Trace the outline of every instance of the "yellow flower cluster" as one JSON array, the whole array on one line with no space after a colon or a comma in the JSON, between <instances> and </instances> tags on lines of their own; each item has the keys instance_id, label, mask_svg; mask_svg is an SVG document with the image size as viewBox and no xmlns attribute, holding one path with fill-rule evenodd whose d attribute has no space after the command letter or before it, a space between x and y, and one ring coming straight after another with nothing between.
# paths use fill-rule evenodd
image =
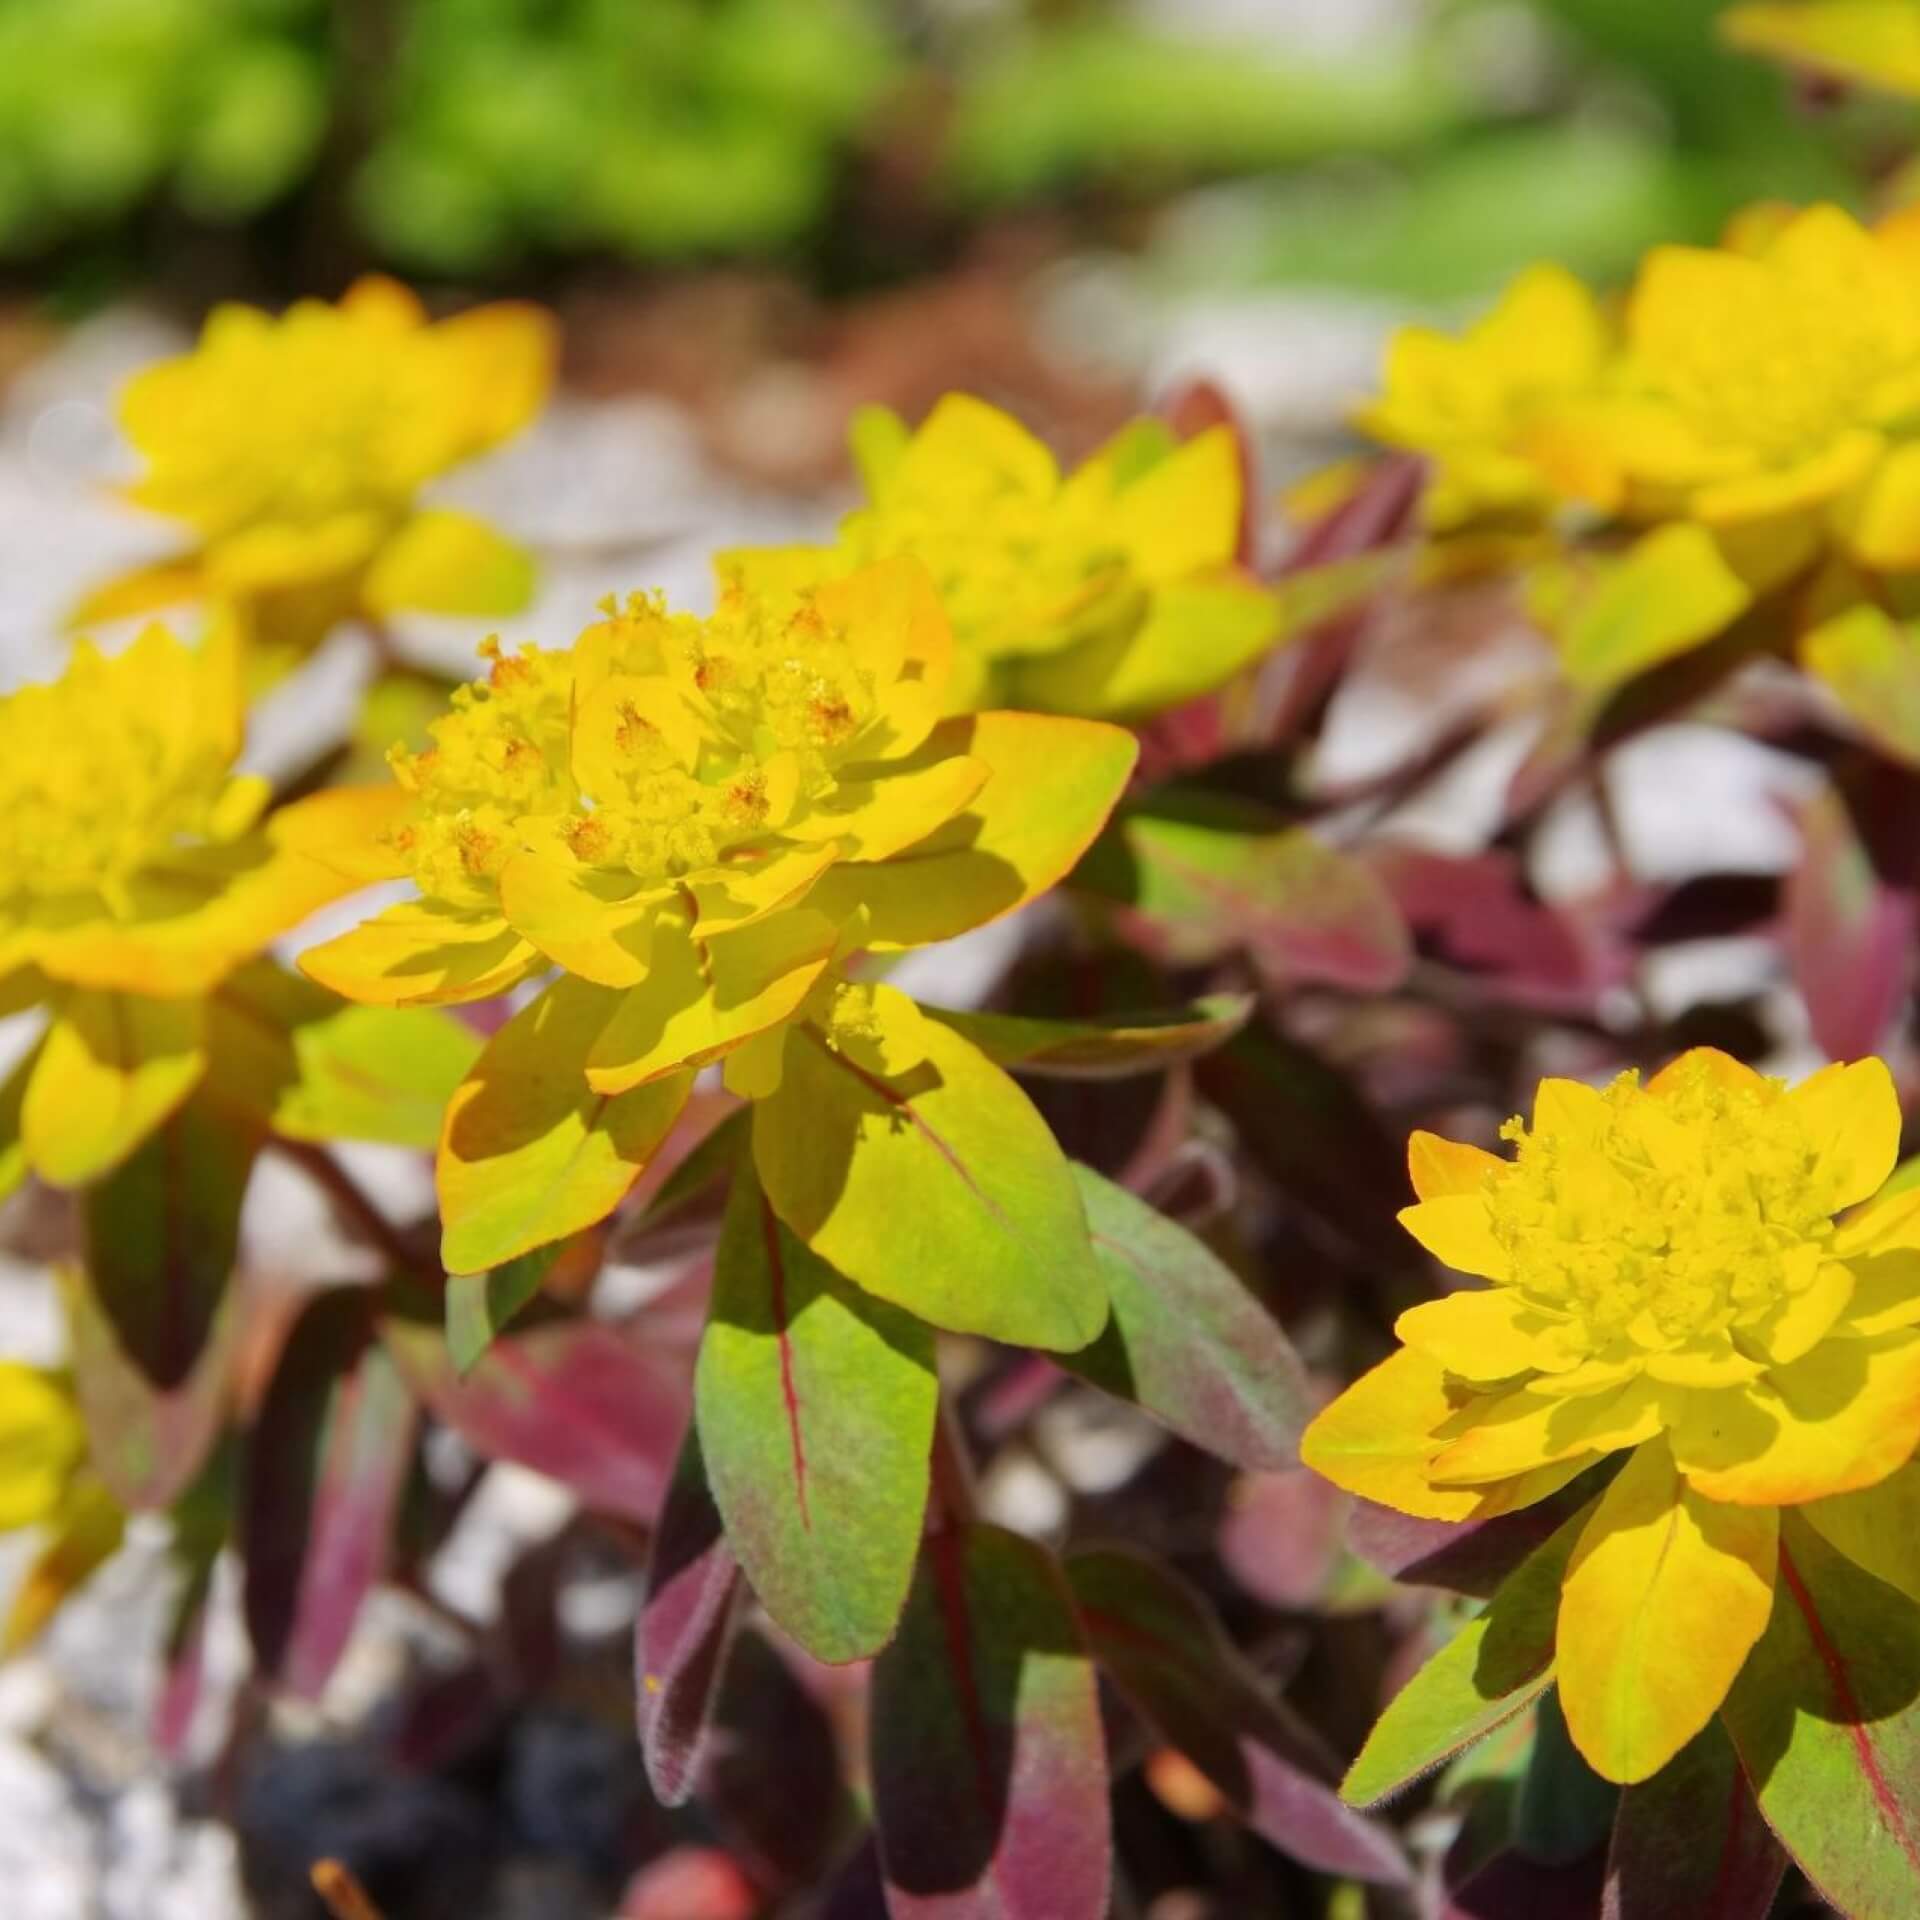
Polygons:
<instances>
[{"instance_id":1,"label":"yellow flower cluster","mask_svg":"<svg viewBox=\"0 0 1920 1920\"><path fill-rule=\"evenodd\" d=\"M1709 1049L1695 1049L1643 1084L1630 1073L1603 1090L1560 1079L1541 1083L1530 1124L1509 1123L1512 1159L1418 1133L1408 1154L1418 1202L1400 1215L1409 1232L1447 1265L1490 1281L1401 1314L1402 1349L1332 1403L1307 1432L1304 1458L1345 1488L1412 1514L1447 1519L1482 1517L1537 1501L1612 1455L1632 1459L1593 1507L1562 1594L1558 1676L1571 1731L1609 1778L1643 1779L1711 1717L1768 1617L1779 1506L1805 1506L1817 1525L1828 1501L1864 1497L1907 1465L1920 1441L1920 1196L1903 1193L1850 1213L1879 1192L1896 1160L1901 1116L1889 1075L1878 1060L1829 1067L1791 1088ZM1664 1528L1679 1542L1687 1581L1724 1604L1711 1642L1677 1633L1650 1675L1620 1680L1617 1628L1623 1609L1643 1604L1644 1545Z\"/></svg>"},{"instance_id":2,"label":"yellow flower cluster","mask_svg":"<svg viewBox=\"0 0 1920 1920\"><path fill-rule=\"evenodd\" d=\"M912 557L927 567L954 633L955 662L946 697L950 712L996 705L1115 718L1140 717L1212 689L1281 636L1281 610L1273 595L1235 564L1244 496L1233 432L1217 426L1182 444L1160 421L1138 420L1072 473L1064 476L1050 450L1014 419L970 395L947 395L915 433L884 409L868 409L855 424L854 445L870 500L845 519L833 547L736 550L718 557L720 576L761 588L818 582L889 558Z\"/></svg>"},{"instance_id":3,"label":"yellow flower cluster","mask_svg":"<svg viewBox=\"0 0 1920 1920\"><path fill-rule=\"evenodd\" d=\"M414 294L389 280L368 277L334 305L304 300L277 318L240 305L214 311L194 352L148 367L121 394L121 421L147 469L127 491L131 500L192 530L195 548L110 582L74 610L78 625L193 599L223 607L263 644L284 650L310 645L341 620L409 609L481 615L515 612L531 591L527 557L472 516L418 504L426 483L516 433L541 406L550 383L555 348L552 321L537 308L501 303L431 324Z\"/></svg>"}]
</instances>

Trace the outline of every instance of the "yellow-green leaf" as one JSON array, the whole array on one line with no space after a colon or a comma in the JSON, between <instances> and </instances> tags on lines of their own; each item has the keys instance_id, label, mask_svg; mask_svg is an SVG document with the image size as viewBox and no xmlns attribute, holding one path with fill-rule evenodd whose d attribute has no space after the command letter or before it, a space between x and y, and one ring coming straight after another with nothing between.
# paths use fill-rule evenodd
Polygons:
<instances>
[{"instance_id":1,"label":"yellow-green leaf","mask_svg":"<svg viewBox=\"0 0 1920 1920\"><path fill-rule=\"evenodd\" d=\"M619 995L564 976L493 1035L449 1106L435 1169L443 1224L442 1257L449 1272L470 1273L497 1266L606 1217L625 1196L684 1106L693 1075L684 1071L620 1095L597 1095L585 1080L587 1054L611 1017Z\"/></svg>"},{"instance_id":2,"label":"yellow-green leaf","mask_svg":"<svg viewBox=\"0 0 1920 1920\"><path fill-rule=\"evenodd\" d=\"M790 1032L779 1091L755 1104L754 1159L773 1209L802 1240L848 1278L938 1326L1051 1350L1076 1350L1098 1336L1107 1314L1106 1287L1094 1257L1076 1181L1053 1136L1024 1093L979 1051L947 1027L923 1022L928 1058L905 1074L883 1079L838 1051L810 1024Z\"/></svg>"},{"instance_id":3,"label":"yellow-green leaf","mask_svg":"<svg viewBox=\"0 0 1920 1920\"><path fill-rule=\"evenodd\" d=\"M536 573L529 554L483 521L463 512L437 508L415 514L380 552L368 572L364 590L365 603L377 612L411 611L469 617L506 615L521 611L531 601Z\"/></svg>"}]
</instances>

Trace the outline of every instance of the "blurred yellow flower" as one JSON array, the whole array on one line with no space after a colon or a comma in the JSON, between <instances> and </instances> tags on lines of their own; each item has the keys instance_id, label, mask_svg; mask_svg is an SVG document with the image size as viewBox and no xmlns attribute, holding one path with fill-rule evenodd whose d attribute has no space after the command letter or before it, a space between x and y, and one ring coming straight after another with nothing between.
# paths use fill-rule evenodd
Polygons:
<instances>
[{"instance_id":1,"label":"blurred yellow flower","mask_svg":"<svg viewBox=\"0 0 1920 1920\"><path fill-rule=\"evenodd\" d=\"M25 686L0 700L0 1004L10 1011L45 1002L54 1016L25 1081L20 1123L26 1162L50 1180L78 1185L118 1161L189 1092L205 1070L203 996L270 940L358 882L302 851L301 836L344 814L360 820L390 804L384 794L326 793L259 821L269 795L265 781L232 772L244 718L235 645L225 630L196 651L151 626L123 654L106 659L83 641L59 682Z\"/></svg>"},{"instance_id":2,"label":"blurred yellow flower","mask_svg":"<svg viewBox=\"0 0 1920 1920\"><path fill-rule=\"evenodd\" d=\"M833 964L853 948L905 948L944 938L1004 914L1061 878L1104 820L1136 757L1132 737L1094 721L994 713L942 720L954 648L926 570L911 559L864 568L804 593L752 591L736 579L709 620L669 613L658 601L636 596L559 653L492 648L489 678L459 692L424 753L392 756L404 809L380 836L364 832L338 856L413 877L422 894L301 957L311 977L352 999L389 1005L457 1002L495 995L557 964L569 974L499 1035L451 1106L439 1162L448 1265L473 1271L589 1223L612 1208L679 1110L698 1065L723 1058L733 1091L762 1099L781 1086L788 1028L804 1020L855 1056L904 1072L926 1040L910 1001L846 981ZM511 1082L535 1074L560 1102L546 1132ZM580 1175L582 1140L590 1131L606 1145L601 1179ZM556 1189L551 1157L572 1169L572 1185Z\"/></svg>"},{"instance_id":3,"label":"blurred yellow flower","mask_svg":"<svg viewBox=\"0 0 1920 1920\"><path fill-rule=\"evenodd\" d=\"M1422 514L1433 531L1446 532L1480 520L1534 520L1596 480L1584 472L1581 443L1567 423L1572 407L1597 393L1611 365L1615 343L1607 320L1593 294L1564 269L1544 264L1527 270L1508 287L1492 310L1457 338L1426 327L1407 327L1395 335L1388 349L1381 395L1356 416L1360 429L1383 444L1424 455L1432 463Z\"/></svg>"},{"instance_id":4,"label":"blurred yellow flower","mask_svg":"<svg viewBox=\"0 0 1920 1920\"><path fill-rule=\"evenodd\" d=\"M0 1533L33 1527L46 1530L48 1540L13 1591L0 1632L0 1657L16 1652L39 1632L61 1602L115 1550L123 1534L124 1516L86 1464L86 1436L69 1382L61 1376L16 1362L0 1361Z\"/></svg>"},{"instance_id":5,"label":"blurred yellow flower","mask_svg":"<svg viewBox=\"0 0 1920 1920\"><path fill-rule=\"evenodd\" d=\"M1908 1462L1920 1440L1920 1196L1901 1194L1836 1221L1880 1190L1896 1159L1901 1118L1889 1074L1878 1060L1829 1067L1791 1089L1709 1049L1694 1049L1643 1085L1629 1073L1603 1091L1561 1079L1541 1083L1531 1125L1509 1122L1514 1159L1417 1133L1408 1157L1419 1202L1400 1215L1411 1234L1446 1264L1494 1283L1410 1309L1395 1325L1404 1348L1337 1399L1307 1431L1303 1457L1348 1490L1413 1514L1457 1520L1536 1501L1611 1453L1632 1456L1592 1511L1561 1596L1558 1680L1571 1731L1590 1761L1611 1779L1644 1779L1706 1723L1768 1619L1779 1508L1873 1489ZM1660 1546L1684 1576L1692 1612L1622 1668L1622 1632L1646 1599L1650 1552Z\"/></svg>"},{"instance_id":6,"label":"blurred yellow flower","mask_svg":"<svg viewBox=\"0 0 1920 1920\"><path fill-rule=\"evenodd\" d=\"M194 351L146 368L121 392L121 421L147 469L126 491L136 504L185 524L198 539L193 550L110 581L74 610L77 625L197 598L227 606L241 616L250 635L279 650L310 645L347 617L379 618L401 609L476 615L510 613L526 603L532 585L529 558L486 524L463 513L419 506L424 484L518 432L540 408L551 382L556 340L551 319L534 306L497 303L430 325L416 296L396 282L371 276L356 283L336 305L303 300L278 318L238 304L214 310Z\"/></svg>"},{"instance_id":7,"label":"blurred yellow flower","mask_svg":"<svg viewBox=\"0 0 1920 1920\"><path fill-rule=\"evenodd\" d=\"M856 423L854 445L870 501L845 519L834 548L740 549L718 558L719 575L763 586L808 583L898 556L912 556L929 569L954 632L955 660L946 703L954 713L998 704L1108 718L1139 718L1211 689L1280 637L1281 612L1273 596L1234 563L1242 512L1242 482L1235 436L1222 425L1181 444L1161 422L1140 419L1068 476L1041 442L1006 414L966 394L950 394L914 433L886 409L867 409Z\"/></svg>"},{"instance_id":8,"label":"blurred yellow flower","mask_svg":"<svg viewBox=\"0 0 1920 1920\"><path fill-rule=\"evenodd\" d=\"M1920 13L1910 0L1759 0L1730 7L1718 17L1718 29L1733 46L1799 64L1838 80L1910 96L1920 96Z\"/></svg>"}]
</instances>

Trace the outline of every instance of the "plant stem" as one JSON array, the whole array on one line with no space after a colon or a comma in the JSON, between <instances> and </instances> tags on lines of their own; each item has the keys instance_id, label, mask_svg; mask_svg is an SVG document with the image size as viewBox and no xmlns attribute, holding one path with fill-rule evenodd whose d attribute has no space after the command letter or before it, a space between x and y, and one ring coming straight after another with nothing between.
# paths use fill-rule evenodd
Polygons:
<instances>
[{"instance_id":1,"label":"plant stem","mask_svg":"<svg viewBox=\"0 0 1920 1920\"><path fill-rule=\"evenodd\" d=\"M974 1473L969 1451L954 1401L942 1392L933 1438L931 1455L932 1509L928 1517L931 1527L958 1528L972 1523L978 1514Z\"/></svg>"},{"instance_id":2,"label":"plant stem","mask_svg":"<svg viewBox=\"0 0 1920 1920\"><path fill-rule=\"evenodd\" d=\"M328 1858L316 1862L310 1870L310 1880L314 1890L335 1920L382 1920L382 1916L349 1868L336 1859Z\"/></svg>"},{"instance_id":3,"label":"plant stem","mask_svg":"<svg viewBox=\"0 0 1920 1920\"><path fill-rule=\"evenodd\" d=\"M387 1259L396 1269L435 1286L443 1285L444 1275L436 1263L425 1260L326 1148L314 1143L275 1137L271 1140L271 1148L300 1169L329 1199L341 1224L351 1236Z\"/></svg>"}]
</instances>

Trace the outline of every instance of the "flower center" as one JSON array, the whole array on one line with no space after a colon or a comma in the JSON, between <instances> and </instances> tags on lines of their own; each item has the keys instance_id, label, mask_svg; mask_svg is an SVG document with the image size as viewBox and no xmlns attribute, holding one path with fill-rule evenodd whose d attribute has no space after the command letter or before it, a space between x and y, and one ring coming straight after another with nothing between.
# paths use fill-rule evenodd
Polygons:
<instances>
[{"instance_id":1,"label":"flower center","mask_svg":"<svg viewBox=\"0 0 1920 1920\"><path fill-rule=\"evenodd\" d=\"M1819 1260L1828 1225L1812 1176L1818 1155L1776 1081L1764 1093L1725 1084L1697 1066L1656 1097L1643 1091L1632 1073L1617 1078L1583 1120L1529 1131L1516 1119L1505 1130L1519 1148L1512 1171L1489 1182L1488 1201L1493 1233L1512 1261L1512 1283L1537 1302L1565 1313L1585 1329L1592 1352L1621 1346L1661 1351L1750 1320L1792 1292Z\"/></svg>"},{"instance_id":2,"label":"flower center","mask_svg":"<svg viewBox=\"0 0 1920 1920\"><path fill-rule=\"evenodd\" d=\"M83 644L61 682L23 687L0 704L0 899L114 895L131 875L160 861L169 850L215 832L218 805L228 789L229 746L201 726L188 698L185 711L164 700L154 703L131 697L126 675Z\"/></svg>"},{"instance_id":3,"label":"flower center","mask_svg":"<svg viewBox=\"0 0 1920 1920\"><path fill-rule=\"evenodd\" d=\"M811 601L772 602L730 590L711 619L669 614L658 601L635 596L565 653L530 647L508 657L490 644L490 678L457 691L426 753L391 755L397 776L420 799L419 815L396 837L423 892L457 903L482 900L524 838L518 823L545 819L581 863L658 885L714 862L730 849L777 831L801 809L826 797L882 710L874 675Z\"/></svg>"}]
</instances>

